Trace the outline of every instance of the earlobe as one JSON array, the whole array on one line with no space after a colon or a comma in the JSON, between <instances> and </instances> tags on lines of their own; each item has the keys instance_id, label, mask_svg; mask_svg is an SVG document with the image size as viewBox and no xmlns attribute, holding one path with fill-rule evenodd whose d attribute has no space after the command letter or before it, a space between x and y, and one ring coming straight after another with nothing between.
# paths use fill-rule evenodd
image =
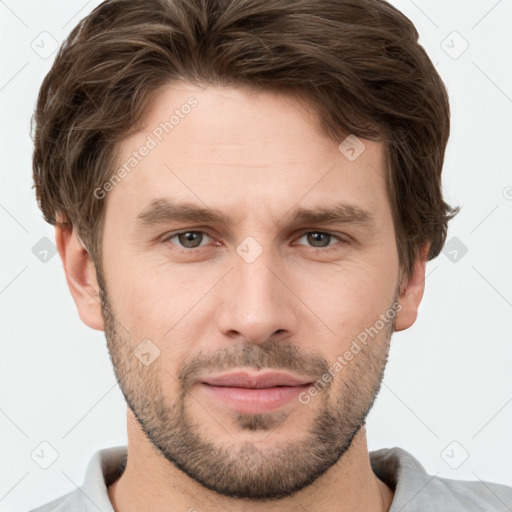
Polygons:
<instances>
[{"instance_id":1,"label":"earlobe","mask_svg":"<svg viewBox=\"0 0 512 512\"><path fill-rule=\"evenodd\" d=\"M70 224L63 224L57 223L55 236L57 248L64 267L66 279L67 283L76 305L80 317L83 322L90 327L97 330L104 330L104 324L101 309L101 304L95 268L88 252L79 240L75 231Z\"/></svg>"},{"instance_id":2,"label":"earlobe","mask_svg":"<svg viewBox=\"0 0 512 512\"><path fill-rule=\"evenodd\" d=\"M420 257L416 261L410 278L402 289L401 293L398 300L401 308L396 317L395 331L399 331L404 330L412 326L416 320L420 303L424 294L425 278L425 272L429 245L425 245L422 250Z\"/></svg>"}]
</instances>

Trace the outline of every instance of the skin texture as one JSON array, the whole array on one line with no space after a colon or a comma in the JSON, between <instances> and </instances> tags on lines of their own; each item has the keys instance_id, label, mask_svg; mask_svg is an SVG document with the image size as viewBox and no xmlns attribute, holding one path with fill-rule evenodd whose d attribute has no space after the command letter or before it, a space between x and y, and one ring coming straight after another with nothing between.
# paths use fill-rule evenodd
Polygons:
<instances>
[{"instance_id":1,"label":"skin texture","mask_svg":"<svg viewBox=\"0 0 512 512\"><path fill-rule=\"evenodd\" d=\"M394 493L371 471L364 422L378 392L383 375L392 332L412 326L424 291L426 247L409 280L399 283L399 263L390 204L387 196L384 145L364 139L365 151L352 162L321 132L314 117L291 97L230 87L201 88L184 82L163 87L147 110L144 129L122 142L117 159L120 166L154 134L154 129L193 96L198 104L178 123L107 195L101 274L73 232L57 228L56 239L70 289L82 320L92 328L104 330L117 379L127 401L128 461L124 475L108 489L115 511L170 510L296 511L301 506L310 511L388 511ZM255 374L271 367L316 382L350 348L353 340L398 304L399 310L334 376L327 385L306 404L294 399L272 413L243 414L207 394L199 382L202 378L242 368ZM229 224L178 220L145 227L135 217L154 200L167 198L229 213ZM342 202L368 211L375 221L371 225L348 223L292 223L291 209L333 206ZM149 338L155 359L146 366L134 355L140 343ZM241 246L262 253L250 263L236 251ZM183 231L197 233L186 237L170 236ZM239 245L251 236L258 245Z\"/></svg>"}]
</instances>

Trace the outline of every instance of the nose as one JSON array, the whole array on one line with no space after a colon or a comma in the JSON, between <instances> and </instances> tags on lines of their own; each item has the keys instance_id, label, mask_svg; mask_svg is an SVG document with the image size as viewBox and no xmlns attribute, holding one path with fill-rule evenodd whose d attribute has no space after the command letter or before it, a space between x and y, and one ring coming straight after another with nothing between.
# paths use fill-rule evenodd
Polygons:
<instances>
[{"instance_id":1,"label":"nose","mask_svg":"<svg viewBox=\"0 0 512 512\"><path fill-rule=\"evenodd\" d=\"M236 253L233 258L234 264L232 269L223 281L221 292L222 296L217 316L218 328L222 334L234 340L241 339L249 343L260 344L268 340L273 336L286 337L296 332L298 319L297 300L287 284L283 265L271 253L271 249L266 249L256 260L249 263Z\"/></svg>"}]
</instances>

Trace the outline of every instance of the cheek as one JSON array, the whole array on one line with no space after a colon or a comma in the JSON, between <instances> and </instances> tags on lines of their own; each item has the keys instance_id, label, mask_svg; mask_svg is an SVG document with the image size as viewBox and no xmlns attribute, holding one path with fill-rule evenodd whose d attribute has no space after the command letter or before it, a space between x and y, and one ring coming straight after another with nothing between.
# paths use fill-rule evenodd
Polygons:
<instances>
[{"instance_id":1,"label":"cheek","mask_svg":"<svg viewBox=\"0 0 512 512\"><path fill-rule=\"evenodd\" d=\"M129 332L134 347L146 339L151 340L160 350L159 361L173 376L176 369L184 359L204 337L204 326L212 328L205 306L210 302L202 300L218 279L213 268L205 271L199 278L197 271L170 264L150 265L134 267L133 262L131 267L127 265L119 265L109 284L110 293L117 298L113 307L121 323ZM172 378L164 372L162 378ZM121 267L123 272L118 272Z\"/></svg>"},{"instance_id":2,"label":"cheek","mask_svg":"<svg viewBox=\"0 0 512 512\"><path fill-rule=\"evenodd\" d=\"M322 346L329 352L343 350L358 334L374 324L381 314L385 314L390 306L395 283L393 273L389 272L387 274L376 266L360 261L354 262L344 262L343 266L306 273L297 278L296 284L297 294L306 305L315 313L316 317L305 311L311 319L309 323L310 328L324 331L322 323L314 319L318 317L331 330L325 330L326 335L322 341Z\"/></svg>"},{"instance_id":3,"label":"cheek","mask_svg":"<svg viewBox=\"0 0 512 512\"><path fill-rule=\"evenodd\" d=\"M208 279L203 270L198 275L199 267L192 265L178 265L165 258L165 253L156 248L153 253L133 250L129 247L117 251L115 259L110 259L110 266L106 270L110 294L117 299L118 310L123 312L128 322L140 321L144 324L150 325L150 320L155 325L164 322L170 322L176 316L183 314L182 310L186 309L187 303L201 292L201 283Z\"/></svg>"}]
</instances>

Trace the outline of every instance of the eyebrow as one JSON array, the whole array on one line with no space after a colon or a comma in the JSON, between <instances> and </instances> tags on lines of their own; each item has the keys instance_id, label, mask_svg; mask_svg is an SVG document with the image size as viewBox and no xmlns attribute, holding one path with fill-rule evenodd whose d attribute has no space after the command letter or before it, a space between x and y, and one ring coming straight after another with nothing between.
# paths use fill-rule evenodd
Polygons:
<instances>
[{"instance_id":1,"label":"eyebrow","mask_svg":"<svg viewBox=\"0 0 512 512\"><path fill-rule=\"evenodd\" d=\"M184 202L173 202L167 199L157 199L153 201L136 216L137 223L144 227L150 227L175 221L179 221L213 223L228 226L234 222L230 215L217 209L198 206L192 203ZM350 224L375 227L375 217L368 211L354 205L346 204L338 204L331 207L317 207L313 208L295 207L289 210L285 216L292 215L290 224ZM281 223L282 219L275 223Z\"/></svg>"}]
</instances>

